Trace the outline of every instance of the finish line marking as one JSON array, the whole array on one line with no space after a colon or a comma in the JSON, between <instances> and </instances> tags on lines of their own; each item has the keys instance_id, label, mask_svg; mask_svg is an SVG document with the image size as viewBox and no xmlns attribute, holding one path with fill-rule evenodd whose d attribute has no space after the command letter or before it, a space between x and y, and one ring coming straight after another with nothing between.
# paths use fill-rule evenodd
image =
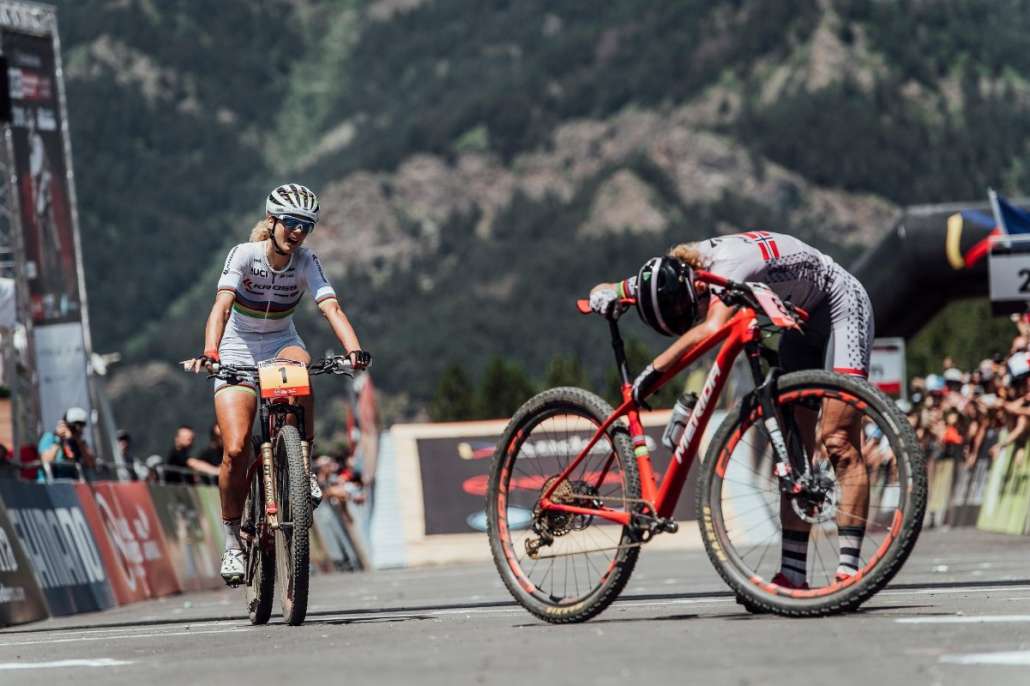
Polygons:
<instances>
[{"instance_id":1,"label":"finish line marking","mask_svg":"<svg viewBox=\"0 0 1030 686\"><path fill-rule=\"evenodd\" d=\"M133 664L133 661L126 661L107 658L101 658L97 659L73 659L45 662L30 662L0 663L0 670L19 670L42 669L77 667L115 667Z\"/></svg>"},{"instance_id":2,"label":"finish line marking","mask_svg":"<svg viewBox=\"0 0 1030 686\"><path fill-rule=\"evenodd\" d=\"M909 624L969 624L992 623L1030 623L1030 615L992 615L966 616L961 616L911 617L894 619L896 623Z\"/></svg>"},{"instance_id":3,"label":"finish line marking","mask_svg":"<svg viewBox=\"0 0 1030 686\"><path fill-rule=\"evenodd\" d=\"M193 636L211 634L244 632L249 629L240 627L214 630L183 631L173 632L159 632L128 634L116 637L106 636L97 636L70 638L50 639L0 643L0 648L18 646L71 643L80 642L120 640L133 640L151 638L182 636Z\"/></svg>"},{"instance_id":4,"label":"finish line marking","mask_svg":"<svg viewBox=\"0 0 1030 686\"><path fill-rule=\"evenodd\" d=\"M945 663L963 665L992 665L1025 666L1030 665L1030 651L1010 651L1012 652L980 653L957 655L945 655L940 658L940 662Z\"/></svg>"}]
</instances>

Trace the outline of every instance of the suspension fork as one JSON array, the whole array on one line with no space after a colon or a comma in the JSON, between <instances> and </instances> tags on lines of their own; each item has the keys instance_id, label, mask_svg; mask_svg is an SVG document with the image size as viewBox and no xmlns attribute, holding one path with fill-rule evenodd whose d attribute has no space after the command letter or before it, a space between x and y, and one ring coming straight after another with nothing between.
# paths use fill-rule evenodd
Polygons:
<instances>
[{"instance_id":1,"label":"suspension fork","mask_svg":"<svg viewBox=\"0 0 1030 686\"><path fill-rule=\"evenodd\" d=\"M773 365L763 379L760 362L761 354L759 341L752 341L744 345L755 385L754 394L762 410L763 419L760 425L773 448L774 456L774 472L777 476L781 492L789 494L798 494L804 489L797 479L805 474L798 474L798 470L793 467L781 427L781 423L774 400L777 390L777 381L783 370Z\"/></svg>"}]
</instances>

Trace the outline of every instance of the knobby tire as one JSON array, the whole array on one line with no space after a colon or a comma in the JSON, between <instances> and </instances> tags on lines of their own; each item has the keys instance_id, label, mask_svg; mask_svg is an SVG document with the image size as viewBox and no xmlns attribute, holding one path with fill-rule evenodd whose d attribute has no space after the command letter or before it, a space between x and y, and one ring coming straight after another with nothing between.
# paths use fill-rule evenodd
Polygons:
<instances>
[{"instance_id":1,"label":"knobby tire","mask_svg":"<svg viewBox=\"0 0 1030 686\"><path fill-rule=\"evenodd\" d=\"M629 579L639 555L639 540L629 527L622 527L618 540L620 546L613 556L611 567L601 582L585 593L572 599L547 597L541 590L528 590L525 585L532 585L518 558L523 551L515 550L508 524L508 512L504 512L502 522L501 502L507 502L510 484L521 447L536 426L541 425L550 417L560 416L564 413L587 420L596 429L614 412L610 405L595 394L579 388L561 387L545 391L531 398L519 408L508 424L495 449L487 492L488 535L495 565L505 585L515 600L532 614L548 622L561 624L585 621L601 612L615 600ZM627 430L620 422L610 429L608 435L621 471L624 498L637 499L641 496L637 467ZM625 509L637 509L637 505Z\"/></svg>"},{"instance_id":2,"label":"knobby tire","mask_svg":"<svg viewBox=\"0 0 1030 686\"><path fill-rule=\"evenodd\" d=\"M275 561L283 615L287 624L295 626L303 623L307 611L310 561L309 535L312 519L312 505L310 499L310 482L303 460L299 432L293 425L285 424L278 432L274 446L276 498L279 508L279 522L293 524L275 531Z\"/></svg>"},{"instance_id":3,"label":"knobby tire","mask_svg":"<svg viewBox=\"0 0 1030 686\"><path fill-rule=\"evenodd\" d=\"M901 568L915 545L921 528L926 505L927 483L925 460L911 426L893 401L867 382L819 370L811 370L786 374L779 378L777 396L805 390L843 392L867 404L863 411L892 430L891 447L899 468L899 480L902 468L906 477L906 502L900 526L885 552L856 582L823 596L805 598L773 592L754 581L730 553L733 544L722 522L720 504L712 502L713 480L722 478L717 473L720 454L747 418L749 397L742 399L728 415L711 440L698 481L697 516L707 554L720 575L735 592L739 603L752 612L798 617L816 617L854 610L885 586Z\"/></svg>"}]
</instances>

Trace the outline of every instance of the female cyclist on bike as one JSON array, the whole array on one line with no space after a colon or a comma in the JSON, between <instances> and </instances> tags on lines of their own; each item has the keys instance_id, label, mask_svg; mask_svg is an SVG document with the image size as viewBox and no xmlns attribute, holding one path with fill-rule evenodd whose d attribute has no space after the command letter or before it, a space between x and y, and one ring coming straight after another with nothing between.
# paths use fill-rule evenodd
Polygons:
<instances>
[{"instance_id":1,"label":"female cyclist on bike","mask_svg":"<svg viewBox=\"0 0 1030 686\"><path fill-rule=\"evenodd\" d=\"M310 189L298 184L286 184L276 187L266 198L266 216L254 227L249 242L238 244L230 250L218 284L217 294L205 328L204 354L185 363L186 369L199 373L217 362L248 365L277 356L307 365L311 359L291 320L305 290L309 290L356 370L368 367L372 356L364 351L314 253L302 245L319 220L319 199ZM224 451L218 480L226 542L220 573L226 581L244 576L244 557L240 535L240 520L247 490L246 471L251 458L250 434L257 406L256 384L230 384L218 379L213 386L216 417L223 439ZM306 427L300 428L309 444L313 437L313 396L302 397ZM312 497L317 501L320 495L313 480Z\"/></svg>"},{"instance_id":2,"label":"female cyclist on bike","mask_svg":"<svg viewBox=\"0 0 1030 686\"><path fill-rule=\"evenodd\" d=\"M649 396L661 374L684 353L726 324L735 312L711 294L706 284L693 278L693 270L705 270L738 282L764 282L783 300L805 309L811 315L803 331L791 330L782 334L779 349L780 367L787 372L828 367L839 373L867 378L873 331L873 311L868 295L858 280L826 255L792 236L764 231L753 231L674 246L666 256L649 259L635 276L617 283L602 283L591 289L591 309L609 316L622 297L636 297L638 313L644 322L662 334L679 338L649 364L633 383L634 398L639 402ZM869 501L869 479L861 456L859 415L845 403L826 401L818 434L814 416L808 418L802 430L811 452L817 434L834 469L843 493L837 518L839 547L838 581L857 573ZM772 583L791 588L807 588L806 571L810 525L796 516L784 497L781 502L782 544L781 568Z\"/></svg>"}]
</instances>

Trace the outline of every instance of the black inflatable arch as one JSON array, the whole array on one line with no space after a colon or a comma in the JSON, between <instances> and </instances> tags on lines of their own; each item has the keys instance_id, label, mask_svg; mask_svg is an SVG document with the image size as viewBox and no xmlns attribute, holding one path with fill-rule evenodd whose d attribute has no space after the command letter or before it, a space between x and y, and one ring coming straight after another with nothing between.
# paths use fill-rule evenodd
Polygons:
<instances>
[{"instance_id":1,"label":"black inflatable arch","mask_svg":"<svg viewBox=\"0 0 1030 686\"><path fill-rule=\"evenodd\" d=\"M946 304L957 299L988 295L987 253L989 246L988 237L997 230L989 205L963 204L908 207L893 228L851 266L850 271L863 283L871 298L875 314L876 336L912 337ZM1017 201L1024 208L1027 201Z\"/></svg>"}]
</instances>

